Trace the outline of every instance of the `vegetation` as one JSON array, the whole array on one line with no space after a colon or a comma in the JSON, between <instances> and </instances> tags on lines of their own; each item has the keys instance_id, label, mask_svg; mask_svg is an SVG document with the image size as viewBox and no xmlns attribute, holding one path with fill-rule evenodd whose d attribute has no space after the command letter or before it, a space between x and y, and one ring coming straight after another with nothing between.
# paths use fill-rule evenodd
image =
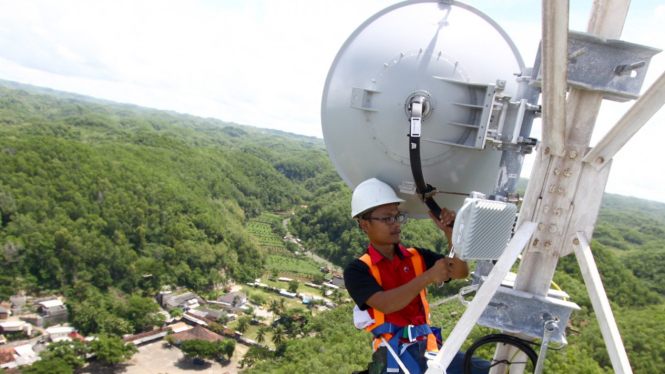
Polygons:
<instances>
[{"instance_id":1,"label":"vegetation","mask_svg":"<svg viewBox=\"0 0 665 374\"><path fill-rule=\"evenodd\" d=\"M286 233L286 231L282 224L283 216L263 212L260 216L249 221L247 225L247 231L259 240L259 244L263 247L272 248L285 248L283 238Z\"/></svg>"},{"instance_id":2,"label":"vegetation","mask_svg":"<svg viewBox=\"0 0 665 374\"><path fill-rule=\"evenodd\" d=\"M236 344L235 340L229 339L220 340L213 342L197 339L182 341L178 347L187 357L197 357L207 359L217 359L223 356L230 358L233 354Z\"/></svg>"},{"instance_id":3,"label":"vegetation","mask_svg":"<svg viewBox=\"0 0 665 374\"><path fill-rule=\"evenodd\" d=\"M184 314L184 313L181 308L174 307L170 309L169 308L168 314L173 318L181 318Z\"/></svg>"},{"instance_id":4,"label":"vegetation","mask_svg":"<svg viewBox=\"0 0 665 374\"><path fill-rule=\"evenodd\" d=\"M241 284L266 274L294 273L323 282L318 267L293 255L294 245L284 244L283 216L268 212L296 211L289 224L290 232L302 239L304 246L340 267L359 256L366 247L366 238L349 215L351 192L339 178L328 158L321 140L189 116L109 103L91 102L79 96L56 97L0 86L0 298L4 299L22 289L31 295L62 293L66 298L72 324L85 334L99 334L99 339L89 345L100 361L113 365L128 359L136 348L121 343L119 335L144 331L164 324L151 297L164 286L183 286L194 291L213 294L231 278ZM607 194L597 223L592 248L635 374L659 372L665 364L665 304L665 205ZM371 356L369 333L353 328L351 304L316 315L257 292L250 300L267 304L279 319L272 328L247 325L247 333L276 350L251 348L242 361L248 373L348 373L365 367ZM545 373L610 373L612 369L589 298L575 259L569 256L561 260L554 279L583 310L573 313L566 349L548 354ZM412 219L403 228L403 243L444 253L448 246L444 236L429 221ZM80 353L54 348L43 354L45 359L23 371L31 373L71 372L79 363ZM432 309L433 324L441 326L446 337L465 308L454 301ZM465 283L452 282L441 288L430 288L431 302L454 293ZM493 331L477 325L464 345Z\"/></svg>"},{"instance_id":5,"label":"vegetation","mask_svg":"<svg viewBox=\"0 0 665 374\"><path fill-rule=\"evenodd\" d=\"M96 336L96 339L90 342L90 347L91 351L96 353L96 359L103 364L113 366L128 360L138 351L134 344L125 344L120 338L103 334Z\"/></svg>"},{"instance_id":6,"label":"vegetation","mask_svg":"<svg viewBox=\"0 0 665 374\"><path fill-rule=\"evenodd\" d=\"M58 359L63 361L72 369L77 369L82 367L85 363L85 357L90 351L90 347L85 343L77 339L73 339L72 341L64 341L52 343L47 346L47 349L40 353L41 360L46 361L52 361Z\"/></svg>"},{"instance_id":7,"label":"vegetation","mask_svg":"<svg viewBox=\"0 0 665 374\"><path fill-rule=\"evenodd\" d=\"M273 255L267 257L265 266L267 269L276 270L280 273L300 274L301 275L311 277L321 274L319 267L313 264L311 260L301 258Z\"/></svg>"},{"instance_id":8,"label":"vegetation","mask_svg":"<svg viewBox=\"0 0 665 374\"><path fill-rule=\"evenodd\" d=\"M27 367L22 369L21 374L73 374L73 368L64 360L60 358L54 358L49 360L42 360L38 361Z\"/></svg>"},{"instance_id":9,"label":"vegetation","mask_svg":"<svg viewBox=\"0 0 665 374\"><path fill-rule=\"evenodd\" d=\"M105 293L91 285L79 284L67 292L70 296L67 303L70 309L70 321L82 334L87 335L97 333L105 333L118 336L151 330L153 326L161 327L164 323L164 316L156 313L160 308L151 298L134 295L127 295L113 289Z\"/></svg>"}]
</instances>

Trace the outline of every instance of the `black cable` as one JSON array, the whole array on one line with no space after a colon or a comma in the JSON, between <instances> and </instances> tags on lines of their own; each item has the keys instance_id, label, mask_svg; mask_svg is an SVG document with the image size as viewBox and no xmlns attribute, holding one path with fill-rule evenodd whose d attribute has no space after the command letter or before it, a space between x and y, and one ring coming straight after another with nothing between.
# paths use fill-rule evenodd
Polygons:
<instances>
[{"instance_id":1,"label":"black cable","mask_svg":"<svg viewBox=\"0 0 665 374\"><path fill-rule=\"evenodd\" d=\"M417 193L423 197L425 203L429 209L436 217L440 217L442 210L436 202L431 196L427 197L429 193L435 192L435 188L425 182L422 170L420 150L420 137L413 136L409 136L409 148L411 169L417 189Z\"/></svg>"},{"instance_id":2,"label":"black cable","mask_svg":"<svg viewBox=\"0 0 665 374\"><path fill-rule=\"evenodd\" d=\"M474 342L465 353L464 362L464 374L472 374L472 368L479 370L484 370L500 364L518 364L515 362L510 362L506 360L495 361L490 365L486 367L479 367L473 364L472 360L473 354L477 349L486 344L499 343L510 345L520 350L526 354L532 363L533 367L535 368L538 358L538 356L535 351L531 346L532 343L516 337L503 334L493 334L480 338ZM520 364L525 364L528 362L520 362Z\"/></svg>"}]
</instances>

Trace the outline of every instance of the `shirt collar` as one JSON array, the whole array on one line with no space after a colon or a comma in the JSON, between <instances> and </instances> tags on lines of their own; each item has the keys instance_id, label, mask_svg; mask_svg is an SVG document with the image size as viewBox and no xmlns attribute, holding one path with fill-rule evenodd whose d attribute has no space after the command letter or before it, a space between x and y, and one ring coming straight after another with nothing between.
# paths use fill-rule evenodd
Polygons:
<instances>
[{"instance_id":1,"label":"shirt collar","mask_svg":"<svg viewBox=\"0 0 665 374\"><path fill-rule=\"evenodd\" d=\"M375 265L382 260L387 259L370 244L368 248L367 252L370 256L371 261L372 265ZM401 261L406 257L410 257L413 255L402 245L398 243L395 253Z\"/></svg>"}]
</instances>

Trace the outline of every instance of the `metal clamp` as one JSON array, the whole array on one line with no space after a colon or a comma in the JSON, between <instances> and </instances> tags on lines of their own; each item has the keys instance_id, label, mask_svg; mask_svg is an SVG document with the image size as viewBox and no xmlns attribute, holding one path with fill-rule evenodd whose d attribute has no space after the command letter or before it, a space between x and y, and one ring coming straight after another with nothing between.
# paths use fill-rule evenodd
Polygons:
<instances>
[{"instance_id":1,"label":"metal clamp","mask_svg":"<svg viewBox=\"0 0 665 374\"><path fill-rule=\"evenodd\" d=\"M536 367L534 370L534 374L541 374L544 367L545 359L548 349L552 333L558 329L558 322L553 319L548 319L544 324L544 331L543 338ZM546 318L552 318L552 315L547 315Z\"/></svg>"},{"instance_id":2,"label":"metal clamp","mask_svg":"<svg viewBox=\"0 0 665 374\"><path fill-rule=\"evenodd\" d=\"M410 137L421 137L421 126L423 118L423 110L428 106L426 103L426 98L422 96L416 96L411 99L409 107L410 117Z\"/></svg>"}]
</instances>

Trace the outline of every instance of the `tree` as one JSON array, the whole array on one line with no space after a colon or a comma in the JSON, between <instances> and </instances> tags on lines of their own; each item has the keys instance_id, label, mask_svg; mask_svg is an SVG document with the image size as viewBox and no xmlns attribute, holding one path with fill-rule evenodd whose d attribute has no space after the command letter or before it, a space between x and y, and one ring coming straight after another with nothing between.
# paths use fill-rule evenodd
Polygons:
<instances>
[{"instance_id":1,"label":"tree","mask_svg":"<svg viewBox=\"0 0 665 374\"><path fill-rule=\"evenodd\" d=\"M281 345L282 344L286 341L286 332L283 326L282 325L278 325L273 331L273 333L272 342L277 346Z\"/></svg>"},{"instance_id":2,"label":"tree","mask_svg":"<svg viewBox=\"0 0 665 374\"><path fill-rule=\"evenodd\" d=\"M325 279L323 275L324 274L316 273L318 274L314 274L312 278L312 283L317 284L319 285L323 283Z\"/></svg>"},{"instance_id":3,"label":"tree","mask_svg":"<svg viewBox=\"0 0 665 374\"><path fill-rule=\"evenodd\" d=\"M169 308L168 314L173 318L182 318L183 314L184 315L183 311L179 308L178 307L174 307L170 309Z\"/></svg>"},{"instance_id":4,"label":"tree","mask_svg":"<svg viewBox=\"0 0 665 374\"><path fill-rule=\"evenodd\" d=\"M101 334L94 340L90 342L90 350L95 353L98 360L103 363L109 365L114 366L119 363L129 360L138 351L134 344L125 344L120 338L111 336L105 334Z\"/></svg>"},{"instance_id":5,"label":"tree","mask_svg":"<svg viewBox=\"0 0 665 374\"><path fill-rule=\"evenodd\" d=\"M288 283L288 290L293 293L297 292L298 287L299 283L296 279L292 280Z\"/></svg>"},{"instance_id":6,"label":"tree","mask_svg":"<svg viewBox=\"0 0 665 374\"><path fill-rule=\"evenodd\" d=\"M213 359L223 355L225 355L230 358L235 350L235 340L227 339L220 340L213 342L197 339L190 340L187 340L182 342L179 347L184 354L189 357L197 357L209 359Z\"/></svg>"},{"instance_id":7,"label":"tree","mask_svg":"<svg viewBox=\"0 0 665 374\"><path fill-rule=\"evenodd\" d=\"M272 314L273 312L273 321L277 315L280 314L280 305L278 301L276 300L271 300L269 304L269 309L268 309Z\"/></svg>"},{"instance_id":8,"label":"tree","mask_svg":"<svg viewBox=\"0 0 665 374\"><path fill-rule=\"evenodd\" d=\"M42 351L40 354L41 359L47 361L56 359L60 359L66 362L68 366L75 370L85 365L85 356L89 351L89 347L78 339L74 339L71 341L67 341L55 342L48 345L46 350Z\"/></svg>"},{"instance_id":9,"label":"tree","mask_svg":"<svg viewBox=\"0 0 665 374\"><path fill-rule=\"evenodd\" d=\"M224 339L222 342L222 349L225 356L230 359L232 356L235 350L236 346L236 341L232 339Z\"/></svg>"},{"instance_id":10,"label":"tree","mask_svg":"<svg viewBox=\"0 0 665 374\"><path fill-rule=\"evenodd\" d=\"M144 297L137 295L132 295L127 301L127 305L122 312L122 316L134 326L135 331L140 332L146 331L151 329L155 326L161 327L164 323L164 316L157 313L160 309L158 304L150 298Z\"/></svg>"},{"instance_id":11,"label":"tree","mask_svg":"<svg viewBox=\"0 0 665 374\"><path fill-rule=\"evenodd\" d=\"M259 328L257 332L256 341L259 343L263 343L267 334L268 330L268 328L267 326L263 326Z\"/></svg>"},{"instance_id":12,"label":"tree","mask_svg":"<svg viewBox=\"0 0 665 374\"><path fill-rule=\"evenodd\" d=\"M21 374L73 374L73 368L64 360L58 357L47 360L41 360L37 361L31 365L26 367L26 366L21 367Z\"/></svg>"},{"instance_id":13,"label":"tree","mask_svg":"<svg viewBox=\"0 0 665 374\"><path fill-rule=\"evenodd\" d=\"M217 318L217 323L223 325L224 325L228 324L231 320L231 318L227 315L229 314L222 314L224 315L219 315L221 316Z\"/></svg>"},{"instance_id":14,"label":"tree","mask_svg":"<svg viewBox=\"0 0 665 374\"><path fill-rule=\"evenodd\" d=\"M332 293L331 297L335 302L339 303L341 300L343 296L343 294L341 290L339 289L333 289L333 293Z\"/></svg>"},{"instance_id":15,"label":"tree","mask_svg":"<svg viewBox=\"0 0 665 374\"><path fill-rule=\"evenodd\" d=\"M242 369L246 366L251 367L259 360L265 360L273 357L273 354L269 350L265 348L255 347L250 347L246 354L245 354L240 362Z\"/></svg>"},{"instance_id":16,"label":"tree","mask_svg":"<svg viewBox=\"0 0 665 374\"><path fill-rule=\"evenodd\" d=\"M165 336L164 340L171 346L175 345L176 340L177 340L175 336L173 334Z\"/></svg>"},{"instance_id":17,"label":"tree","mask_svg":"<svg viewBox=\"0 0 665 374\"><path fill-rule=\"evenodd\" d=\"M256 304L259 305L265 304L265 299L262 294L256 293L255 293L250 296L250 300L251 302Z\"/></svg>"},{"instance_id":18,"label":"tree","mask_svg":"<svg viewBox=\"0 0 665 374\"><path fill-rule=\"evenodd\" d=\"M220 324L215 322L209 322L207 328L210 330L218 334L223 334L224 327Z\"/></svg>"},{"instance_id":19,"label":"tree","mask_svg":"<svg viewBox=\"0 0 665 374\"><path fill-rule=\"evenodd\" d=\"M244 334L247 330L251 321L251 317L246 316L242 316L244 317L239 318L237 323L236 330Z\"/></svg>"}]
</instances>

